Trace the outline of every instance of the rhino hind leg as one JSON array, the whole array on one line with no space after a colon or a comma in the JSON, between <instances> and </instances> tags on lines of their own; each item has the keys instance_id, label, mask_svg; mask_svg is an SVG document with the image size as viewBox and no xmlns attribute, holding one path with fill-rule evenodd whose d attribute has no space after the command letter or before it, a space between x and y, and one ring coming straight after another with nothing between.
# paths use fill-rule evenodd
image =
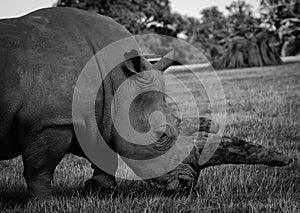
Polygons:
<instances>
[{"instance_id":1,"label":"rhino hind leg","mask_svg":"<svg viewBox=\"0 0 300 213\"><path fill-rule=\"evenodd\" d=\"M67 152L71 142L72 138L72 129L65 127L59 127L55 128L51 127L38 132L33 132L29 133L26 139L26 146L23 151L22 154L24 166L24 177L26 181L27 185L27 189L31 198L41 198L46 197L51 195L51 182L55 169L58 164L62 159Z\"/></svg>"}]
</instances>

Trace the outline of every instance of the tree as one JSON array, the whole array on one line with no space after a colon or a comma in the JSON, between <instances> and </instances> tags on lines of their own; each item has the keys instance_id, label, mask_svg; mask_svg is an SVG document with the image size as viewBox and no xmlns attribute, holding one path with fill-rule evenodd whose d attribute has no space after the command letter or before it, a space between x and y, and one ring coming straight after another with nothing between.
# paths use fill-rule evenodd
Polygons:
<instances>
[{"instance_id":1,"label":"tree","mask_svg":"<svg viewBox=\"0 0 300 213\"><path fill-rule=\"evenodd\" d=\"M275 29L280 29L282 20L292 18L300 18L300 1L296 0L261 0L260 5L261 14L264 20L264 22L270 24L270 27L275 27Z\"/></svg>"},{"instance_id":2,"label":"tree","mask_svg":"<svg viewBox=\"0 0 300 213\"><path fill-rule=\"evenodd\" d=\"M281 62L278 51L275 50L270 42L273 37L272 33L266 31L259 28L259 19L254 18L251 10L251 6L242 0L233 1L226 9L229 13L227 20L230 35L225 39L221 54L216 55L215 59L213 63L216 68L235 68L257 66L273 65L280 64Z\"/></svg>"},{"instance_id":3,"label":"tree","mask_svg":"<svg viewBox=\"0 0 300 213\"><path fill-rule=\"evenodd\" d=\"M131 33L136 34L146 31L152 31L164 34L172 34L174 30L173 23L174 20L171 13L170 5L169 0L153 0L151 1L143 0L81 0L59 0L54 6L63 7L72 7L79 8L85 10L94 11L100 14L112 17L118 22L126 27Z\"/></svg>"},{"instance_id":4,"label":"tree","mask_svg":"<svg viewBox=\"0 0 300 213\"><path fill-rule=\"evenodd\" d=\"M208 59L212 60L216 54L218 54L218 51L213 51L220 48L220 44L218 43L229 35L226 19L222 12L219 11L218 7L214 6L214 7L207 8L201 11L201 19L197 19L192 17L184 17L186 20L186 25L185 30L188 37L188 41L199 48Z\"/></svg>"},{"instance_id":5,"label":"tree","mask_svg":"<svg viewBox=\"0 0 300 213\"><path fill-rule=\"evenodd\" d=\"M245 36L254 32L258 24L258 20L253 17L252 8L251 4L247 4L244 0L236 0L238 1L233 1L230 5L225 8L229 11L228 20L229 27L232 35Z\"/></svg>"},{"instance_id":6,"label":"tree","mask_svg":"<svg viewBox=\"0 0 300 213\"><path fill-rule=\"evenodd\" d=\"M300 54L300 0L261 0L260 6L262 19L263 19L263 26L271 31L274 31L277 35L280 42L279 48L282 55L285 56Z\"/></svg>"},{"instance_id":7,"label":"tree","mask_svg":"<svg viewBox=\"0 0 300 213\"><path fill-rule=\"evenodd\" d=\"M233 68L250 67L259 66L276 65L281 63L281 59L278 53L270 44L270 37L272 37L268 31L264 30L260 30L252 37L248 37L236 36L229 39L226 43L225 50L221 57L217 58L214 62L214 67L223 69L226 68Z\"/></svg>"},{"instance_id":8,"label":"tree","mask_svg":"<svg viewBox=\"0 0 300 213\"><path fill-rule=\"evenodd\" d=\"M201 21L202 25L201 27L203 31L209 38L218 41L216 40L221 40L229 35L228 28L228 26L226 18L223 14L223 13L219 11L218 7L214 6L209 8L203 9L200 13L202 16Z\"/></svg>"}]
</instances>

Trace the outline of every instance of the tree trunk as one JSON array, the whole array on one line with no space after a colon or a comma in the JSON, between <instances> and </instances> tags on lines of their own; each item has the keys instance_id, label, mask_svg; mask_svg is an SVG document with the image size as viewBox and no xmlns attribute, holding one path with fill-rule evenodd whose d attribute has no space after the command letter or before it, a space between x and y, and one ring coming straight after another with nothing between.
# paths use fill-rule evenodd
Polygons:
<instances>
[{"instance_id":1,"label":"tree trunk","mask_svg":"<svg viewBox=\"0 0 300 213\"><path fill-rule=\"evenodd\" d=\"M259 32L252 38L248 38L237 36L232 38L227 42L227 46L225 49L224 54L213 62L215 68L220 69L242 68L245 67L257 67L275 65L281 64L281 59L279 53L275 49L271 47L269 41L270 41L270 37L267 33L263 32Z\"/></svg>"}]
</instances>

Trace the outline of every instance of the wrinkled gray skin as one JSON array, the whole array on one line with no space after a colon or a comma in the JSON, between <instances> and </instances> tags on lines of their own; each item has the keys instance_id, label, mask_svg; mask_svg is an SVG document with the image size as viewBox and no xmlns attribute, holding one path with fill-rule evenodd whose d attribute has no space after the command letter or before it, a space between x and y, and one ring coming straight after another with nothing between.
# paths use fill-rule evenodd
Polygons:
<instances>
[{"instance_id":1,"label":"wrinkled gray skin","mask_svg":"<svg viewBox=\"0 0 300 213\"><path fill-rule=\"evenodd\" d=\"M100 15L70 8L51 8L37 11L16 19L0 20L0 146L0 160L6 160L22 155L24 166L24 175L29 193L33 197L43 197L50 194L51 182L56 166L67 153L72 153L86 158L80 147L74 132L74 125L87 125L85 119L73 124L72 115L72 100L75 84L83 67L93 55L108 45L123 38L131 36L126 29L111 19ZM171 63L162 60L153 67L142 57L135 57L117 66L108 76L99 90L95 106L98 127L105 141L122 156L129 157L133 159L149 159L157 156L170 148L178 135L179 129L177 125L178 121L172 114L162 94L155 92L149 92L137 98L131 106L130 117L132 126L139 132L144 133L150 131L152 138L145 138L153 142L147 148L126 142L115 130L111 120L111 102L116 90L126 79L130 78L127 88L128 95L137 95L140 89L155 89L159 88L164 91L164 83L162 73ZM158 186L165 181L165 188L172 190L178 190L195 181L200 171L197 159L202 148L195 147L193 151L185 161L173 171L159 178L153 179L148 182ZM92 165L94 172L93 177L87 182L86 186L110 188L116 185L115 177L104 172ZM110 162L110 174L115 174L117 167L117 154L106 156L105 148L102 153L98 153L105 161ZM149 123L149 117L153 111L161 111L166 116L167 126L158 122ZM143 177L148 177L147 170L128 163L135 173ZM180 178L188 177L193 174L192 181L180 181ZM115 100L121 105L126 95ZM176 172L184 173L188 170L187 175L176 176ZM142 73L153 68L157 71ZM173 173L175 174L173 181L169 181ZM161 125L167 128L162 133ZM124 61L128 53L124 51ZM147 164L142 167L147 169Z\"/></svg>"},{"instance_id":2,"label":"wrinkled gray skin","mask_svg":"<svg viewBox=\"0 0 300 213\"><path fill-rule=\"evenodd\" d=\"M57 165L67 153L72 153L86 158L79 145L74 132L72 119L72 98L77 79L82 69L93 55L108 45L123 38L132 36L127 30L110 18L72 8L50 8L40 10L19 18L0 21L0 141L0 160L6 160L22 155L24 164L24 175L30 195L34 197L42 197L49 194L52 176ZM111 119L111 103L114 93L121 83L134 74L153 69L152 65L142 57L135 57L117 66L104 81L98 93L96 104L96 111L98 126L106 142L122 155L137 158L143 157L143 150L127 143L118 135L113 127ZM148 93L131 107L136 110L131 115L133 126L137 126L139 132L144 132L150 127L146 117L154 111L160 111L164 113L169 123L173 123L170 112L162 94L158 93ZM162 73L158 70L131 78L131 83L128 87L129 95L136 95L138 88L164 88ZM97 185L105 187L112 187L116 184L114 176L107 174L94 166L94 175L87 185ZM105 156L104 160L110 163L110 173L115 174L117 167L117 155ZM149 158L156 151L155 144L148 149ZM169 135L174 135L175 129L170 125L167 130ZM124 52L124 62L126 57L129 52ZM156 135L163 134L159 132L152 132ZM83 122L74 125L82 125ZM122 104L122 99L118 100Z\"/></svg>"}]
</instances>

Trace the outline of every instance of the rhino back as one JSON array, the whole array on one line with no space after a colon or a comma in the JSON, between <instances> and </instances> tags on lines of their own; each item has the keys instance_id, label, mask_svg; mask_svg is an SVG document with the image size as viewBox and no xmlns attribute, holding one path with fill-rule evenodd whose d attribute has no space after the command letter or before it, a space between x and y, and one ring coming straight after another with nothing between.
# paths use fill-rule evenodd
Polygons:
<instances>
[{"instance_id":1,"label":"rhino back","mask_svg":"<svg viewBox=\"0 0 300 213\"><path fill-rule=\"evenodd\" d=\"M122 38L130 36L130 33L123 27L110 18L72 8L48 8L34 12L19 18L12 19L0 20L0 147L7 147L5 152L9 153L8 149L15 150L19 148L17 142L34 123L61 122L67 124L72 124L71 116L72 112L72 98L74 86L79 75L82 69L91 57L97 52L109 44ZM4 154L0 152L0 159Z\"/></svg>"}]
</instances>

